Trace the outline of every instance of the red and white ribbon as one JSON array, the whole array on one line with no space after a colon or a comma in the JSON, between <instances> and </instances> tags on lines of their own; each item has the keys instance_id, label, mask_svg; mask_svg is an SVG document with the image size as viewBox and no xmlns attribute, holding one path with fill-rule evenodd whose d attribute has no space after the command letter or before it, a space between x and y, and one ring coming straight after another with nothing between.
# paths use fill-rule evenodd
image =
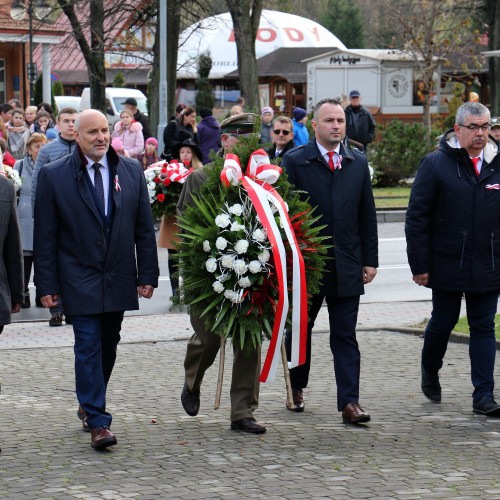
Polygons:
<instances>
[{"instance_id":1,"label":"red and white ribbon","mask_svg":"<svg viewBox=\"0 0 500 500\"><path fill-rule=\"evenodd\" d=\"M183 163L182 163L175 160L169 163L164 161L158 162L151 165L144 171L147 172L154 171L159 174L160 174L163 179L167 178L172 182L184 183L187 177L188 177L192 170L185 167Z\"/></svg>"},{"instance_id":2,"label":"red and white ribbon","mask_svg":"<svg viewBox=\"0 0 500 500\"><path fill-rule=\"evenodd\" d=\"M486 189L491 190L500 190L500 184L487 184L485 187Z\"/></svg>"},{"instance_id":3,"label":"red and white ribbon","mask_svg":"<svg viewBox=\"0 0 500 500\"><path fill-rule=\"evenodd\" d=\"M278 226L275 219L271 204L277 209L292 252L292 343L290 369L306 362L307 327L307 298L304 261L289 218L286 205L282 198L270 184L276 182L281 172L281 168L271 164L266 153L260 149L251 154L247 167L247 175L243 175L238 157L230 152L227 156L221 176L221 180L226 186L242 184L251 200L261 222L266 231L272 248L278 284L278 299L270 344L260 377L260 381L264 383L274 379L280 356L280 350L289 308L286 256L286 249Z\"/></svg>"}]
</instances>

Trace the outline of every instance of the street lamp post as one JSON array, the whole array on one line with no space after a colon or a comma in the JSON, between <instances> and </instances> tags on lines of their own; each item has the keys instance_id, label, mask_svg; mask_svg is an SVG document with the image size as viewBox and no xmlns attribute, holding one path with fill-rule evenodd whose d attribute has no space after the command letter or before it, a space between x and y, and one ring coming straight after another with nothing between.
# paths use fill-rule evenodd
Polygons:
<instances>
[{"instance_id":1,"label":"street lamp post","mask_svg":"<svg viewBox=\"0 0 500 500\"><path fill-rule=\"evenodd\" d=\"M52 9L45 0L27 0L27 2L20 0L14 0L11 5L10 15L14 20L23 21L28 14L29 44L29 61L27 65L27 75L29 83L30 93L30 105L35 105L34 87L37 77L37 65L33 61L33 17L42 21L48 15L49 15Z\"/></svg>"}]
</instances>

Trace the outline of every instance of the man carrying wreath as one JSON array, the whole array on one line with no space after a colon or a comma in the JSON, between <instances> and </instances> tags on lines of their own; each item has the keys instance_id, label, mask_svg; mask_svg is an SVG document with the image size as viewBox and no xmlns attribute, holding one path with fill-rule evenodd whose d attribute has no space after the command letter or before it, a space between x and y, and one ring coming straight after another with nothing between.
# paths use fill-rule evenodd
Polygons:
<instances>
[{"instance_id":1,"label":"man carrying wreath","mask_svg":"<svg viewBox=\"0 0 500 500\"><path fill-rule=\"evenodd\" d=\"M234 341L233 346L234 354L231 387L230 391L231 407L231 429L256 434L266 433L266 428L255 420L253 413L258 408L259 390L260 360L260 346L250 352L243 352L238 343ZM181 401L184 409L188 415L193 416L198 414L200 406L200 388L205 372L214 362L220 347L220 337L207 329L202 318L193 315L189 318L195 332L188 342L186 355L184 363L185 373L185 381L181 396ZM224 154L230 151L242 137L246 137L253 132L253 127L258 116L251 113L246 113L239 115L233 116L221 122L221 141ZM192 205L192 194L206 182L207 178L206 170L212 167L208 165L202 170L194 171L188 178L181 193L177 208L179 216L187 206Z\"/></svg>"}]
</instances>

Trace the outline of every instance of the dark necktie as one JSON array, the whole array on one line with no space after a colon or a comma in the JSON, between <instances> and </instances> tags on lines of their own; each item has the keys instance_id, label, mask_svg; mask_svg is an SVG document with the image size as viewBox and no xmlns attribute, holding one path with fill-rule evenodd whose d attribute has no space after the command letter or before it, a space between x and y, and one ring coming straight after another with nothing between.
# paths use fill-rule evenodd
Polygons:
<instances>
[{"instance_id":1,"label":"dark necktie","mask_svg":"<svg viewBox=\"0 0 500 500\"><path fill-rule=\"evenodd\" d=\"M105 215L105 203L104 192L103 181L102 176L100 170L103 166L99 163L94 163L93 167L95 171L94 178L94 186L96 194L101 210Z\"/></svg>"},{"instance_id":2,"label":"dark necktie","mask_svg":"<svg viewBox=\"0 0 500 500\"><path fill-rule=\"evenodd\" d=\"M476 175L479 176L480 173L478 169L478 164L480 157L472 157L471 160L473 164Z\"/></svg>"},{"instance_id":3,"label":"dark necktie","mask_svg":"<svg viewBox=\"0 0 500 500\"><path fill-rule=\"evenodd\" d=\"M332 171L335 169L333 158L335 153L334 151L329 151L327 153L329 157L328 165Z\"/></svg>"}]
</instances>

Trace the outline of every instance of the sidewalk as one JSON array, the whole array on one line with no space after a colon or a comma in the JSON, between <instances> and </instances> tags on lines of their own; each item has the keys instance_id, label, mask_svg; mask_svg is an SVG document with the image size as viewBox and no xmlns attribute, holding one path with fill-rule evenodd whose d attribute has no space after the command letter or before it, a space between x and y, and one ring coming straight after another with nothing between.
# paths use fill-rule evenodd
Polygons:
<instances>
[{"instance_id":1,"label":"sidewalk","mask_svg":"<svg viewBox=\"0 0 500 500\"><path fill-rule=\"evenodd\" d=\"M255 417L267 426L268 432L262 436L244 435L229 430L229 387L232 363L231 348L227 348L226 370L220 410L213 411L217 366L208 371L202 389L202 410L196 418L187 417L180 403L185 343L192 331L186 314L125 317L117 364L108 391L108 406L114 417L113 428L119 444L106 452L95 452L90 446L90 436L82 432L76 417L71 327L51 328L45 323L19 323L6 327L0 338L0 374L2 385L0 400L0 499L154 499L255 498L278 499L338 498L403 499L426 498L500 498L500 421L473 415L471 408L471 386L467 345L450 342L442 373L443 403L437 406L426 401L419 389L421 337L383 330L385 324L404 330L430 316L430 302L363 304L360 309L358 339L362 355L361 402L372 415L372 422L364 426L344 426L336 410L333 368L328 342L326 309L320 311L313 340L313 362L310 387L305 391L306 411L301 414L289 413L284 406L285 391L281 369L274 382L261 386L260 405Z\"/></svg>"}]
</instances>

